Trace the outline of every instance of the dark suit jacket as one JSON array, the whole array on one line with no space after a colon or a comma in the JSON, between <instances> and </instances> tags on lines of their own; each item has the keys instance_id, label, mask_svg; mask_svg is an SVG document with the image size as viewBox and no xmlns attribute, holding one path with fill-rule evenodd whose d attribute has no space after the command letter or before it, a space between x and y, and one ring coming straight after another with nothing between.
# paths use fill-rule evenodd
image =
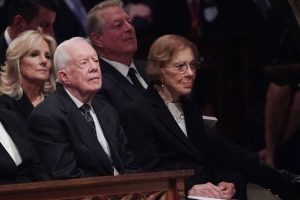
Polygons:
<instances>
[{"instance_id":1,"label":"dark suit jacket","mask_svg":"<svg viewBox=\"0 0 300 200\"><path fill-rule=\"evenodd\" d=\"M34 107L30 101L25 93L24 93L22 97L18 100L16 100L13 98L6 95L0 95L0 108L3 108L14 111L19 117L21 120L25 122L28 118Z\"/></svg>"},{"instance_id":2,"label":"dark suit jacket","mask_svg":"<svg viewBox=\"0 0 300 200\"><path fill-rule=\"evenodd\" d=\"M5 109L0 109L0 120L4 127L15 144L22 159L22 163L18 166L17 166L1 143L0 146L0 184L17 183L22 182L42 180L47 180L49 178L45 171L41 166L37 159L37 157L28 137L28 133L22 123L13 112Z\"/></svg>"},{"instance_id":3,"label":"dark suit jacket","mask_svg":"<svg viewBox=\"0 0 300 200\"><path fill-rule=\"evenodd\" d=\"M195 176L189 179L188 186L199 183L216 180L213 173L216 171L227 170L233 170L248 173L259 164L257 155L250 153L243 149L227 141L204 126L201 112L199 108L188 99L182 96L182 104L184 113L188 136L186 137L176 122L162 99L152 85L149 85L144 97L131 103L122 116L122 123L128 139L129 144L133 151L137 165L144 170L165 170L191 168L195 170Z\"/></svg>"},{"instance_id":4,"label":"dark suit jacket","mask_svg":"<svg viewBox=\"0 0 300 200\"><path fill-rule=\"evenodd\" d=\"M136 99L141 96L142 96L141 92L136 89L123 75L108 63L103 60L102 59L100 64L101 68L103 77L103 81L101 89L99 92L100 95L105 97L109 103L113 105L117 110L121 114L126 106L127 107L130 102ZM148 83L148 78L145 71L146 62L144 61L134 61L137 69L140 74L144 80Z\"/></svg>"},{"instance_id":5,"label":"dark suit jacket","mask_svg":"<svg viewBox=\"0 0 300 200\"><path fill-rule=\"evenodd\" d=\"M8 47L8 45L6 41L4 36L4 32L3 32L0 37L0 64L2 69L2 65L3 66L6 59L6 51Z\"/></svg>"},{"instance_id":6,"label":"dark suit jacket","mask_svg":"<svg viewBox=\"0 0 300 200\"><path fill-rule=\"evenodd\" d=\"M88 123L80 111L61 85L59 85L55 93L49 96L39 105L34 109L28 120L28 127L31 133L31 137L38 153L41 162L53 178L59 179L107 175L113 175L113 168L110 160L104 151L97 139ZM129 165L133 159L131 152L126 147L127 140L120 125L117 113L108 103L100 99L94 99L92 105L103 130L106 139L109 145L113 164L120 174L129 172L131 169Z\"/></svg>"},{"instance_id":7,"label":"dark suit jacket","mask_svg":"<svg viewBox=\"0 0 300 200\"><path fill-rule=\"evenodd\" d=\"M87 37L86 33L84 29L73 13L67 5L64 0L60 0L59 3L60 9L57 15L55 22L53 26L57 43L60 43L66 40L76 36Z\"/></svg>"}]
</instances>

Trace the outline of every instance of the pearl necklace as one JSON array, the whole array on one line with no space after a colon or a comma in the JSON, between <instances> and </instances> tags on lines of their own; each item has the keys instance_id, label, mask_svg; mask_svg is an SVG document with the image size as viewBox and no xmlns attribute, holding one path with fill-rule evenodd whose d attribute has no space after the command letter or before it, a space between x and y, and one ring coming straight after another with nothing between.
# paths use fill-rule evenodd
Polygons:
<instances>
[{"instance_id":1,"label":"pearl necklace","mask_svg":"<svg viewBox=\"0 0 300 200\"><path fill-rule=\"evenodd\" d=\"M181 103L176 103L168 102L165 97L161 94L160 96L161 96L165 104L168 108L174 118L177 123L180 123L183 119L184 121L184 114L181 107Z\"/></svg>"}]
</instances>

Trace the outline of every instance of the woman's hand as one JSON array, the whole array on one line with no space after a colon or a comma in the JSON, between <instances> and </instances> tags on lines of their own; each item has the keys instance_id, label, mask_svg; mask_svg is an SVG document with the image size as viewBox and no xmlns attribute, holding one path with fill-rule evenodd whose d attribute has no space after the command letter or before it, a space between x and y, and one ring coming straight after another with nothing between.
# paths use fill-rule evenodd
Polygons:
<instances>
[{"instance_id":1,"label":"woman's hand","mask_svg":"<svg viewBox=\"0 0 300 200\"><path fill-rule=\"evenodd\" d=\"M195 185L189 190L188 195L193 196L197 196L213 198L227 199L231 199L234 196L235 192L235 188L234 184L225 182L221 182L217 185L211 184L213 183L207 182L209 183Z\"/></svg>"},{"instance_id":2,"label":"woman's hand","mask_svg":"<svg viewBox=\"0 0 300 200\"><path fill-rule=\"evenodd\" d=\"M222 197L220 198L225 199L230 199L234 196L236 191L235 188L234 184L232 183L224 182L220 182L218 185L219 189L221 189L222 193Z\"/></svg>"}]
</instances>

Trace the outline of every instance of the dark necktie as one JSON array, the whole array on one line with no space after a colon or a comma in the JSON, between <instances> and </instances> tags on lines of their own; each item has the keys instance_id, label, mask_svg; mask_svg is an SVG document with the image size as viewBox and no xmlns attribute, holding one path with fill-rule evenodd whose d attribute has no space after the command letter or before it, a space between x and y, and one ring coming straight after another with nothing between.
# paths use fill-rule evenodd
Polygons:
<instances>
[{"instance_id":1,"label":"dark necktie","mask_svg":"<svg viewBox=\"0 0 300 200\"><path fill-rule=\"evenodd\" d=\"M90 105L86 104L83 104L80 108L80 110L86 119L91 128L95 135L96 135L95 123L92 117L90 112L91 108Z\"/></svg>"},{"instance_id":2,"label":"dark necktie","mask_svg":"<svg viewBox=\"0 0 300 200\"><path fill-rule=\"evenodd\" d=\"M143 92L145 89L137 78L136 74L136 70L133 68L129 68L128 75L130 78L132 82L134 87L141 92Z\"/></svg>"}]
</instances>

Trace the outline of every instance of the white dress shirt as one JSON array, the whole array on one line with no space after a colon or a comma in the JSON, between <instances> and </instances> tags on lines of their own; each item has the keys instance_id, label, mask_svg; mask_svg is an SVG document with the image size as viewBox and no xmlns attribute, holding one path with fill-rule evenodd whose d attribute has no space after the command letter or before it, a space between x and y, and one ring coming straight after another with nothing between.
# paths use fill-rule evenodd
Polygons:
<instances>
[{"instance_id":1,"label":"white dress shirt","mask_svg":"<svg viewBox=\"0 0 300 200\"><path fill-rule=\"evenodd\" d=\"M111 159L111 155L109 146L107 141L103 133L103 129L102 129L96 114L94 111L93 106L92 108L91 102L87 103L90 105L91 109L90 113L94 121L96 130L96 133L98 141L107 155L108 155L109 159ZM84 103L82 102L73 95L65 88L66 91L70 97L79 109ZM114 171L114 175L119 175L118 171L116 170L114 166L113 167Z\"/></svg>"},{"instance_id":2,"label":"white dress shirt","mask_svg":"<svg viewBox=\"0 0 300 200\"><path fill-rule=\"evenodd\" d=\"M8 153L13 160L17 166L21 164L22 162L22 160L18 150L15 144L12 140L11 138L5 129L2 123L0 121L0 142Z\"/></svg>"},{"instance_id":3,"label":"white dress shirt","mask_svg":"<svg viewBox=\"0 0 300 200\"><path fill-rule=\"evenodd\" d=\"M129 69L130 67L135 69L136 70L136 74L137 78L141 84L145 89L148 87L147 83L145 81L139 73L133 61L128 68L128 66L123 64L119 62L114 61L106 59L106 58L101 57L101 59L102 59L111 65L118 71L132 84L133 84L129 76L128 75Z\"/></svg>"}]
</instances>

